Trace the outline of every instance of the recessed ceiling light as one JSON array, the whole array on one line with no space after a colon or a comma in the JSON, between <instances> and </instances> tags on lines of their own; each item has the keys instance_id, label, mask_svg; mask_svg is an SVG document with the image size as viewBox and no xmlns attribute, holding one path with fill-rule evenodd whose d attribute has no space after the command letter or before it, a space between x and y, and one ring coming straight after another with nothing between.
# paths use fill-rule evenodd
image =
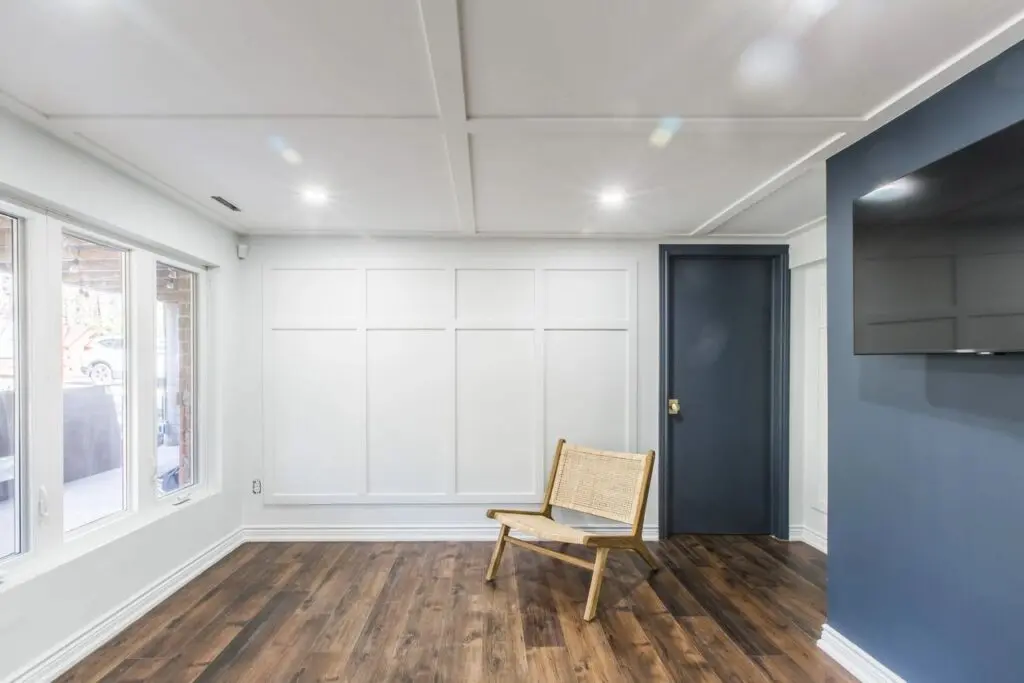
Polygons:
<instances>
[{"instance_id":1,"label":"recessed ceiling light","mask_svg":"<svg viewBox=\"0 0 1024 683\"><path fill-rule=\"evenodd\" d=\"M775 89L785 86L793 80L799 70L800 57L796 42L782 36L766 36L755 41L746 47L740 57L736 74L741 86L748 90L761 91Z\"/></svg>"},{"instance_id":2,"label":"recessed ceiling light","mask_svg":"<svg viewBox=\"0 0 1024 683\"><path fill-rule=\"evenodd\" d=\"M617 187L610 187L602 190L599 196L599 201L602 206L609 209L618 208L624 205L627 199L627 195L624 189Z\"/></svg>"},{"instance_id":3,"label":"recessed ceiling light","mask_svg":"<svg viewBox=\"0 0 1024 683\"><path fill-rule=\"evenodd\" d=\"M326 204L329 200L329 195L326 189L318 186L313 186L303 189L301 194L304 201L311 205L320 206Z\"/></svg>"}]
</instances>

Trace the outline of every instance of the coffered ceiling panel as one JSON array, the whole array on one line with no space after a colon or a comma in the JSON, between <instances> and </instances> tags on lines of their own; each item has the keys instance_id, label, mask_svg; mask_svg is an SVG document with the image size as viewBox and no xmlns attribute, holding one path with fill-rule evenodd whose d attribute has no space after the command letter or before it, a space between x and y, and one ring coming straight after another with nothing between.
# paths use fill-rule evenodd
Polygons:
<instances>
[{"instance_id":1,"label":"coffered ceiling panel","mask_svg":"<svg viewBox=\"0 0 1024 683\"><path fill-rule=\"evenodd\" d=\"M513 2L466 0L461 5L466 58L468 107L471 116L820 116L861 116L1023 9L1020 0L633 0L517 0Z\"/></svg>"},{"instance_id":2,"label":"coffered ceiling panel","mask_svg":"<svg viewBox=\"0 0 1024 683\"><path fill-rule=\"evenodd\" d=\"M395 128L368 121L356 127L333 119L151 120L83 121L76 126L82 136L180 191L194 201L222 212L222 217L255 232L335 231L363 233L368 230L411 232L421 231L442 232L458 229L443 138L432 122ZM243 210L235 214L219 207L209 197L219 194ZM307 193L325 192L327 200L310 202Z\"/></svg>"},{"instance_id":3,"label":"coffered ceiling panel","mask_svg":"<svg viewBox=\"0 0 1024 683\"><path fill-rule=\"evenodd\" d=\"M777 238L824 213L823 160L1024 38L1023 0L34 0L0 0L0 105L240 233L330 232L357 233L695 236L743 239L742 235ZM209 199L220 195L244 209L232 213Z\"/></svg>"},{"instance_id":4,"label":"coffered ceiling panel","mask_svg":"<svg viewBox=\"0 0 1024 683\"><path fill-rule=\"evenodd\" d=\"M435 115L436 107L418 6L406 0L0 0L0 88L45 114L136 115L217 114L336 114Z\"/></svg>"},{"instance_id":5,"label":"coffered ceiling panel","mask_svg":"<svg viewBox=\"0 0 1024 683\"><path fill-rule=\"evenodd\" d=\"M783 235L826 215L826 175L824 165L816 165L715 229L713 234L722 235Z\"/></svg>"},{"instance_id":6,"label":"coffered ceiling panel","mask_svg":"<svg viewBox=\"0 0 1024 683\"><path fill-rule=\"evenodd\" d=\"M651 146L648 134L474 134L471 141L478 228L481 232L604 233L627 234L689 234L736 200L804 155L836 131L835 124L822 123L798 128L763 125L711 130L684 127L666 147ZM601 195L618 192L626 195L620 206L609 207Z\"/></svg>"}]
</instances>

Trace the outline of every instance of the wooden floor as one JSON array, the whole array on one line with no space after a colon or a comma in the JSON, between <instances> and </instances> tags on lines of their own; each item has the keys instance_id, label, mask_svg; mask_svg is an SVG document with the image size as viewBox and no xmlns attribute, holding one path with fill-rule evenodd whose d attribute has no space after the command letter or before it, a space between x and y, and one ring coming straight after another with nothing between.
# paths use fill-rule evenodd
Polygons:
<instances>
[{"instance_id":1,"label":"wooden floor","mask_svg":"<svg viewBox=\"0 0 1024 683\"><path fill-rule=\"evenodd\" d=\"M632 552L612 551L596 621L587 624L581 618L589 581L589 572L510 546L494 586L482 581L492 547L483 543L293 543L245 544L62 677L61 681L338 681L346 683L396 681L521 681L530 683L596 681L723 681L854 681L815 647L825 615L825 557L806 545L783 543L760 537L681 537L650 545L663 568L652 576Z\"/></svg>"}]
</instances>

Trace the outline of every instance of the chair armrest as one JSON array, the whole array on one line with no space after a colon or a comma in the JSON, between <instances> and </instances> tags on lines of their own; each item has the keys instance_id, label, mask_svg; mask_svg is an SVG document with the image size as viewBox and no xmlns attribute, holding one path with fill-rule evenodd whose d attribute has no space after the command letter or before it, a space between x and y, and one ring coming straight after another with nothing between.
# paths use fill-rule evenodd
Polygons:
<instances>
[{"instance_id":1,"label":"chair armrest","mask_svg":"<svg viewBox=\"0 0 1024 683\"><path fill-rule=\"evenodd\" d=\"M508 509L490 509L485 513L488 518L494 519L496 514L501 513L506 513L539 516L548 516L542 511L509 509Z\"/></svg>"}]
</instances>

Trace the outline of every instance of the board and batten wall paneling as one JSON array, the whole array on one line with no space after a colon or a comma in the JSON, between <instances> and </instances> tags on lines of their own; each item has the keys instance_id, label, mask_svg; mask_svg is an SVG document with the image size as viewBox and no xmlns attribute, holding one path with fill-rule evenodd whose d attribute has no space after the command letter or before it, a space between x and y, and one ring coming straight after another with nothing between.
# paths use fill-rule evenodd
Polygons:
<instances>
[{"instance_id":1,"label":"board and batten wall paneling","mask_svg":"<svg viewBox=\"0 0 1024 683\"><path fill-rule=\"evenodd\" d=\"M369 475L368 492L372 494L443 494L452 492L450 473L454 462L453 415L452 354L447 333L442 330L370 330L367 334L367 419Z\"/></svg>"},{"instance_id":2,"label":"board and batten wall paneling","mask_svg":"<svg viewBox=\"0 0 1024 683\"><path fill-rule=\"evenodd\" d=\"M366 270L366 297L367 319L372 322L393 323L397 326L416 324L444 324L453 316L453 309L451 272L443 269L401 269L397 268L377 269Z\"/></svg>"},{"instance_id":3,"label":"board and batten wall paneling","mask_svg":"<svg viewBox=\"0 0 1024 683\"><path fill-rule=\"evenodd\" d=\"M539 471L537 429L540 408L536 377L535 333L531 330L459 330L456 337L457 359L457 493L537 495L543 473Z\"/></svg>"},{"instance_id":4,"label":"board and batten wall paneling","mask_svg":"<svg viewBox=\"0 0 1024 683\"><path fill-rule=\"evenodd\" d=\"M268 478L274 492L293 495L354 494L364 493L366 480L365 459L359 455L364 448L362 385L362 365L359 361L363 348L362 337L353 330L274 330L267 340L268 364L268 413L274 417L267 424L273 427L268 433L269 446L275 454L273 474Z\"/></svg>"},{"instance_id":5,"label":"board and batten wall paneling","mask_svg":"<svg viewBox=\"0 0 1024 683\"><path fill-rule=\"evenodd\" d=\"M574 440L587 444L601 444L604 449L620 451L630 450L628 352L629 346L626 332L619 330L548 330L545 341L545 381L547 410L546 441L553 443L563 434L572 434Z\"/></svg>"},{"instance_id":6,"label":"board and batten wall paneling","mask_svg":"<svg viewBox=\"0 0 1024 683\"><path fill-rule=\"evenodd\" d=\"M340 329L363 317L363 290L362 273L355 270L324 270L277 270L269 272L265 284L266 297L265 306L265 315L271 329Z\"/></svg>"},{"instance_id":7,"label":"board and batten wall paneling","mask_svg":"<svg viewBox=\"0 0 1024 683\"><path fill-rule=\"evenodd\" d=\"M571 270L553 269L546 271L546 290L545 305L546 319L553 321L584 320L625 322L629 316L629 289L627 281L627 272L620 270Z\"/></svg>"},{"instance_id":8,"label":"board and batten wall paneling","mask_svg":"<svg viewBox=\"0 0 1024 683\"><path fill-rule=\"evenodd\" d=\"M298 264L268 260L262 266L263 333L263 397L265 502L276 505L484 505L540 503L554 443L559 437L611 450L637 450L637 266L633 259L510 259L497 262L455 257L446 259L304 261Z\"/></svg>"},{"instance_id":9,"label":"board and batten wall paneling","mask_svg":"<svg viewBox=\"0 0 1024 683\"><path fill-rule=\"evenodd\" d=\"M532 329L535 313L536 279L534 270L522 269L458 269L456 273L457 317L461 320L500 320L508 322L523 321Z\"/></svg>"}]
</instances>

